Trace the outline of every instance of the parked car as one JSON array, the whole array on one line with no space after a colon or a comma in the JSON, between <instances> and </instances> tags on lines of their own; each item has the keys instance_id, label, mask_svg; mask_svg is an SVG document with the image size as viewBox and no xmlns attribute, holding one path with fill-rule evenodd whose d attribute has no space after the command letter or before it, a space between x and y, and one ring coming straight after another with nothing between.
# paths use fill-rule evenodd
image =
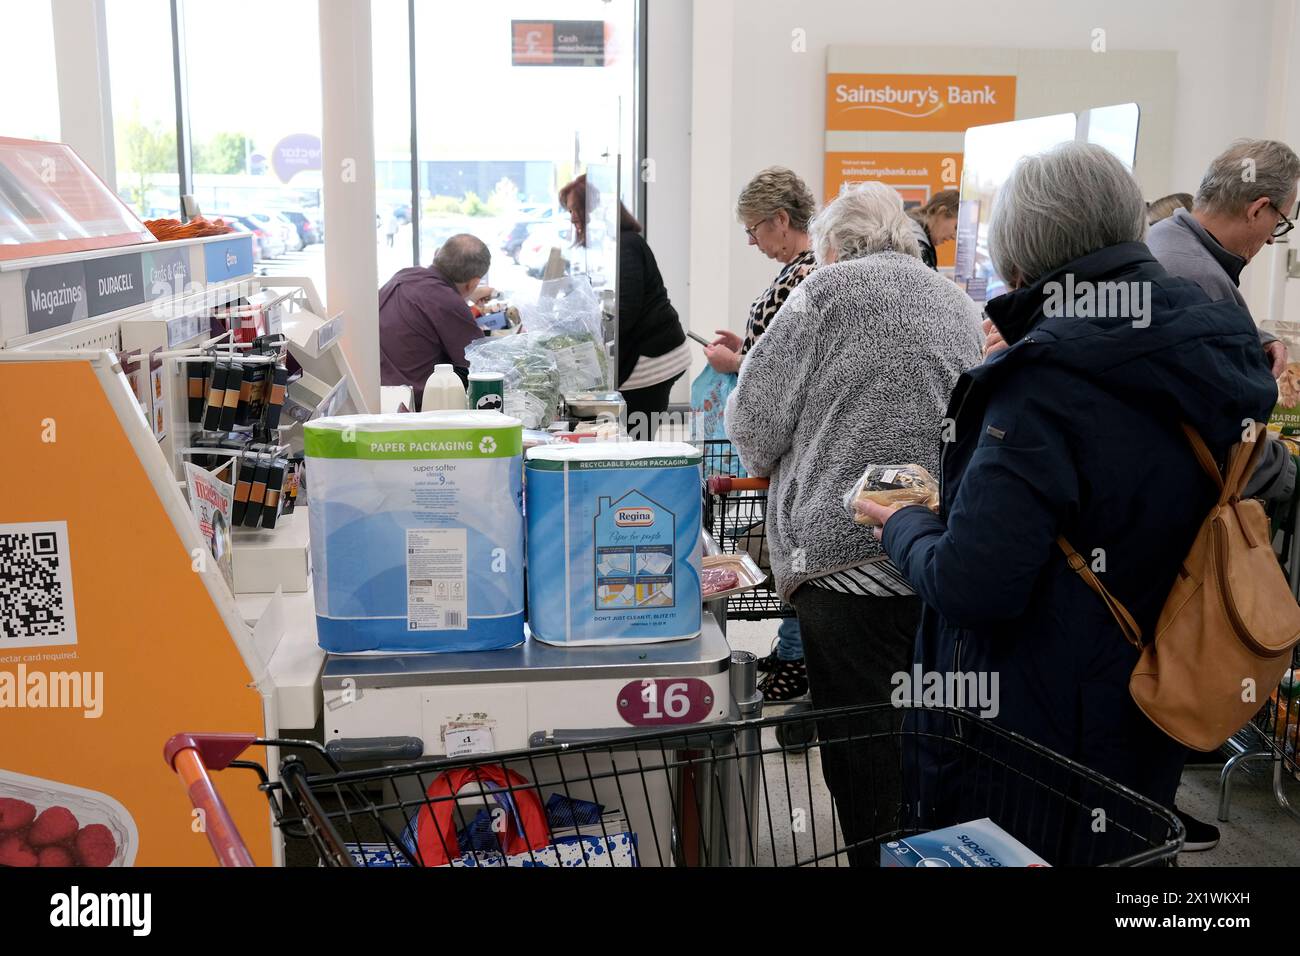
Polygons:
<instances>
[{"instance_id":1,"label":"parked car","mask_svg":"<svg viewBox=\"0 0 1300 956\"><path fill-rule=\"evenodd\" d=\"M518 264L520 253L524 243L533 227L544 224L547 220L537 219L525 219L515 223L499 237L497 246Z\"/></svg>"},{"instance_id":2,"label":"parked car","mask_svg":"<svg viewBox=\"0 0 1300 956\"><path fill-rule=\"evenodd\" d=\"M227 212L216 214L228 218L236 218L252 231L259 240L264 258L269 259L284 255L288 250L282 231L279 227L256 217L255 215L237 212Z\"/></svg>"},{"instance_id":3,"label":"parked car","mask_svg":"<svg viewBox=\"0 0 1300 956\"><path fill-rule=\"evenodd\" d=\"M289 218L279 211L269 211L261 213L253 213L257 217L264 217L269 224L279 229L288 251L294 252L301 251L305 244L301 237L295 224Z\"/></svg>"},{"instance_id":4,"label":"parked car","mask_svg":"<svg viewBox=\"0 0 1300 956\"><path fill-rule=\"evenodd\" d=\"M226 214L216 214L216 218L221 218L234 232L251 236L253 257L255 262L262 261L265 257L263 253L261 240L242 220Z\"/></svg>"},{"instance_id":5,"label":"parked car","mask_svg":"<svg viewBox=\"0 0 1300 956\"><path fill-rule=\"evenodd\" d=\"M280 214L287 218L293 223L304 246L323 242L318 224L304 212L300 210L280 210Z\"/></svg>"},{"instance_id":6,"label":"parked car","mask_svg":"<svg viewBox=\"0 0 1300 956\"><path fill-rule=\"evenodd\" d=\"M566 261L569 259L569 251L573 240L572 227L568 225L560 226L553 223L543 223L532 227L522 245L517 262L525 268L531 277L540 278L544 273L550 258L552 249L559 248Z\"/></svg>"}]
</instances>

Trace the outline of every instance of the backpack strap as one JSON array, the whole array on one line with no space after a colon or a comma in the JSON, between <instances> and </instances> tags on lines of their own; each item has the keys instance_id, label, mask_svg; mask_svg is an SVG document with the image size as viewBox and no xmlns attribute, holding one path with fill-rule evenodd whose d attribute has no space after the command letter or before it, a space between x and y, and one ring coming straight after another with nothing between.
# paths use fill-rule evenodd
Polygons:
<instances>
[{"instance_id":1,"label":"backpack strap","mask_svg":"<svg viewBox=\"0 0 1300 956\"><path fill-rule=\"evenodd\" d=\"M1084 559L1063 536L1057 540L1058 546L1065 555L1070 568L1096 593L1101 597L1122 631L1126 640L1138 650L1143 650L1142 630L1125 606L1108 591Z\"/></svg>"},{"instance_id":2,"label":"backpack strap","mask_svg":"<svg viewBox=\"0 0 1300 956\"><path fill-rule=\"evenodd\" d=\"M1255 423L1256 441L1243 442L1234 447L1229 456L1226 480L1216 463L1214 457L1197 431L1184 423L1182 428L1200 465L1220 491L1220 506L1239 499L1254 472L1268 439L1266 424ZM1125 606L1108 591L1086 561L1063 536L1057 542L1070 567L1105 603L1129 643L1139 650L1143 649L1142 630Z\"/></svg>"},{"instance_id":3,"label":"backpack strap","mask_svg":"<svg viewBox=\"0 0 1300 956\"><path fill-rule=\"evenodd\" d=\"M1242 441L1229 452L1226 473L1220 471L1212 454L1197 431L1185 423L1181 426L1202 468L1211 478L1220 492L1219 505L1223 505L1240 498L1254 473L1263 454L1268 441L1267 424L1254 422L1255 440L1250 442Z\"/></svg>"}]
</instances>

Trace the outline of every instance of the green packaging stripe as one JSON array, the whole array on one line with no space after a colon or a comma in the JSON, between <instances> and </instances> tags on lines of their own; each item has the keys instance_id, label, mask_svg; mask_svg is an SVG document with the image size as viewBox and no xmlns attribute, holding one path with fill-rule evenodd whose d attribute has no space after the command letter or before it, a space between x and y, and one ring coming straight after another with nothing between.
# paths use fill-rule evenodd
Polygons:
<instances>
[{"instance_id":1,"label":"green packaging stripe","mask_svg":"<svg viewBox=\"0 0 1300 956\"><path fill-rule=\"evenodd\" d=\"M458 459L491 459L521 456L523 451L522 428L420 431L352 432L335 429L314 429L307 427L304 440L306 457L318 459L346 459L380 461Z\"/></svg>"},{"instance_id":2,"label":"green packaging stripe","mask_svg":"<svg viewBox=\"0 0 1300 956\"><path fill-rule=\"evenodd\" d=\"M570 471L687 468L701 468L702 460L698 458L673 458L626 460L554 460L541 458L529 459L526 464L527 468L532 470L557 472L566 470Z\"/></svg>"}]
</instances>

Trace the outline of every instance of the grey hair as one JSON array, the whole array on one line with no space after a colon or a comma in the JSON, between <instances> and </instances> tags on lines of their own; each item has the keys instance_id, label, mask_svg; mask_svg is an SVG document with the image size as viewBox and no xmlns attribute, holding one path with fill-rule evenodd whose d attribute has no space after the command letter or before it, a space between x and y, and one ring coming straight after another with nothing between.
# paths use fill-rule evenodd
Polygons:
<instances>
[{"instance_id":1,"label":"grey hair","mask_svg":"<svg viewBox=\"0 0 1300 956\"><path fill-rule=\"evenodd\" d=\"M1100 145L1069 141L1040 154L1023 157L1017 163L995 200L988 236L989 253L997 273L1006 280L1028 284L1074 260L1108 246L1144 240L1147 228L1147 207L1137 180L1118 158Z\"/></svg>"},{"instance_id":2,"label":"grey hair","mask_svg":"<svg viewBox=\"0 0 1300 956\"><path fill-rule=\"evenodd\" d=\"M486 276L491 266L491 251L479 238L469 234L459 234L448 239L436 253L433 265L444 278L457 286Z\"/></svg>"},{"instance_id":3,"label":"grey hair","mask_svg":"<svg viewBox=\"0 0 1300 956\"><path fill-rule=\"evenodd\" d=\"M912 225L904 211L903 201L895 189L880 182L868 182L845 190L814 218L810 229L813 245L819 262L825 262L832 252L839 261L858 259L874 253L892 251L920 258L920 250Z\"/></svg>"},{"instance_id":4,"label":"grey hair","mask_svg":"<svg viewBox=\"0 0 1300 956\"><path fill-rule=\"evenodd\" d=\"M769 220L783 210L789 215L791 228L805 233L817 209L816 199L802 178L789 169L782 167L770 167L759 172L741 192L737 202L737 217L743 222L747 219Z\"/></svg>"},{"instance_id":5,"label":"grey hair","mask_svg":"<svg viewBox=\"0 0 1300 956\"><path fill-rule=\"evenodd\" d=\"M1286 144L1272 140L1239 139L1231 143L1227 150L1213 160L1199 187L1195 201L1196 208L1219 213L1237 213L1260 198L1265 197L1280 211L1288 215L1292 212L1284 207L1300 180L1300 157Z\"/></svg>"}]
</instances>

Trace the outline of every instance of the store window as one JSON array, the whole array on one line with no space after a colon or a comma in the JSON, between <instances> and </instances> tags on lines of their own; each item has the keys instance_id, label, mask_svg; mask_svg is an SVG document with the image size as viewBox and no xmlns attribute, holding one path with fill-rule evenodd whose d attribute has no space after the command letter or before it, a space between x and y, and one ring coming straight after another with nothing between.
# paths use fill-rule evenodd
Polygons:
<instances>
[{"instance_id":1,"label":"store window","mask_svg":"<svg viewBox=\"0 0 1300 956\"><path fill-rule=\"evenodd\" d=\"M193 193L203 213L229 217L256 234L260 273L311 277L322 294L325 288L321 129L322 131L318 0L187 0L184 6L190 130L193 161Z\"/></svg>"},{"instance_id":2,"label":"store window","mask_svg":"<svg viewBox=\"0 0 1300 956\"><path fill-rule=\"evenodd\" d=\"M580 173L595 170L604 183L621 182L620 193L635 210L636 0L542 0L524 5L516 0L479 0L471 5L415 0L418 155L419 259L426 264L445 240L456 233L476 234L494 250L489 284L519 301L534 296L558 248L569 272L584 271L585 256L575 252L568 212L558 207L558 189ZM386 218L400 199L381 204L379 215Z\"/></svg>"},{"instance_id":3,"label":"store window","mask_svg":"<svg viewBox=\"0 0 1300 956\"><path fill-rule=\"evenodd\" d=\"M105 0L118 195L143 219L179 216L180 207L171 13L169 0Z\"/></svg>"},{"instance_id":4,"label":"store window","mask_svg":"<svg viewBox=\"0 0 1300 956\"><path fill-rule=\"evenodd\" d=\"M60 141L60 111L53 31L51 0L24 0L20 3L5 3L3 13L4 29L0 36L0 136Z\"/></svg>"}]
</instances>

